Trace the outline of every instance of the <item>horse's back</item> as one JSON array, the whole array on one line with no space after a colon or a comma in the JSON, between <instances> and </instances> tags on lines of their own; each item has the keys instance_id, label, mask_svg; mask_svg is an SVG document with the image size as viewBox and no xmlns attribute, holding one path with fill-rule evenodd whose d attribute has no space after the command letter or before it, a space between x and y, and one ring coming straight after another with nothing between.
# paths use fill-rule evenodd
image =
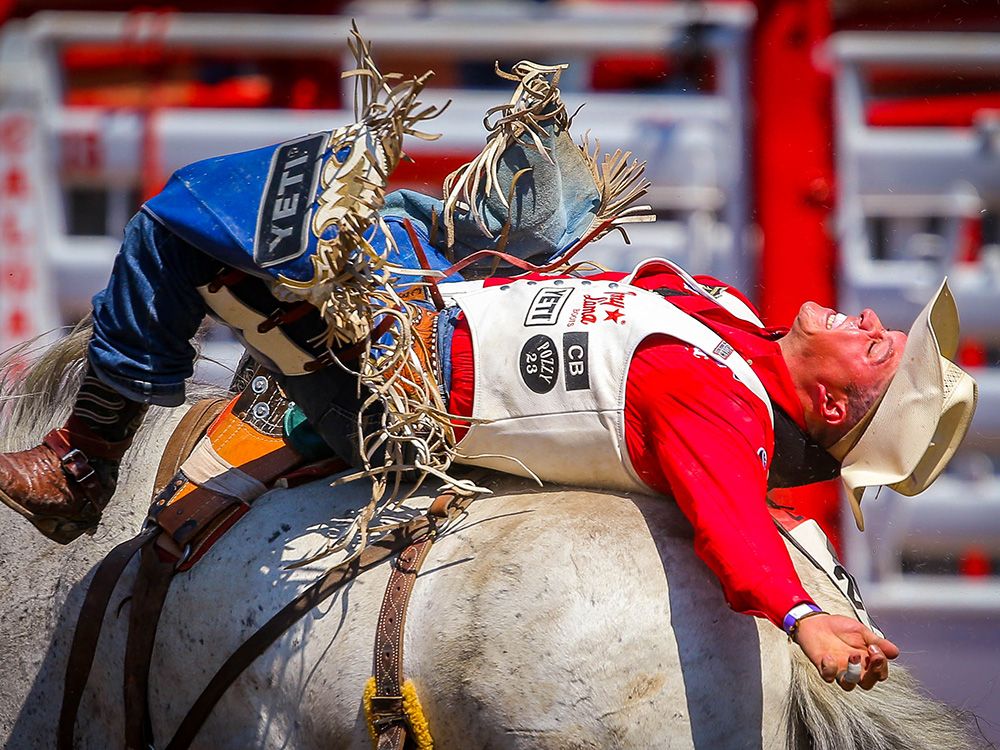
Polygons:
<instances>
[{"instance_id":1,"label":"horse's back","mask_svg":"<svg viewBox=\"0 0 1000 750\"><path fill-rule=\"evenodd\" d=\"M462 522L437 541L415 586L408 619L404 672L416 685L438 748L786 748L788 729L796 730L796 743L822 750L883 746L897 750L935 750L982 746L951 711L923 698L912 679L894 665L892 682L873 691L843 692L824 684L807 660L771 625L727 611L717 582L694 556L689 527L669 500L570 490L532 491L519 480L496 480L496 496L475 502ZM164 611L153 656L150 701L160 747L210 676L239 644L336 559L292 571L286 567L326 540L330 519L345 518L368 500L362 483L334 490L320 482L308 487L270 493L190 571L177 577ZM178 410L164 422L152 418L123 464L119 489L96 536L65 548L43 540L27 523L8 514L0 550L0 743L11 750L53 748L70 638L91 569L104 552L137 531L149 500L155 466ZM249 668L223 698L194 744L201 749L369 747L360 700L371 666L375 623L390 567L384 565L361 576L307 616ZM129 570L112 599L77 727L78 747L104 750L122 745L122 660L133 570ZM61 419L43 399L0 433L0 447L27 446ZM828 610L849 611L839 590L792 553L807 590ZM80 336L51 363L51 378L32 384L32 393L55 394L68 373L58 364L84 345Z\"/></svg>"},{"instance_id":2,"label":"horse's back","mask_svg":"<svg viewBox=\"0 0 1000 750\"><path fill-rule=\"evenodd\" d=\"M715 578L694 555L688 524L669 500L573 490L511 495L483 500L465 526L439 543L442 561L469 559L467 571L442 576L415 591L413 637L433 644L410 663L422 682L440 685L434 704L443 713L461 705L468 724L449 722L449 747L573 748L582 747L760 748L764 713L783 700L788 680L777 679L783 694L763 696L758 630L755 620L728 611ZM771 666L779 672L789 670L787 653ZM739 692L719 689L735 680L747 686Z\"/></svg>"},{"instance_id":3,"label":"horse's back","mask_svg":"<svg viewBox=\"0 0 1000 750\"><path fill-rule=\"evenodd\" d=\"M727 611L714 578L693 554L689 528L669 501L574 490L535 492L518 481L473 504L465 518L435 543L416 583L407 618L404 671L416 686L438 748L709 747L762 748L761 733L779 733L784 693L764 696L756 621ZM336 558L290 572L285 567L319 545L328 518L343 518L362 503L364 487L331 489L317 482L308 487L268 494L191 573L177 578L164 612L154 660L151 694L158 734L165 738L226 656ZM375 624L390 569L384 565L361 576L298 623L229 689L199 738L206 748L369 746L360 706L363 689L371 670ZM768 664L777 684L787 691L788 657L780 654ZM735 679L746 689L725 690Z\"/></svg>"}]
</instances>

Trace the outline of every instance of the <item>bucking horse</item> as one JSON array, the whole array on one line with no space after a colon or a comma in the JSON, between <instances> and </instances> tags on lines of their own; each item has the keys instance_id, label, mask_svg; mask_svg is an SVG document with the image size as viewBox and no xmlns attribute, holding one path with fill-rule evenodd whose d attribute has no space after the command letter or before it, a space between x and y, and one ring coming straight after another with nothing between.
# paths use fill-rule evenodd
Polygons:
<instances>
[{"instance_id":1,"label":"bucking horse","mask_svg":"<svg viewBox=\"0 0 1000 750\"><path fill-rule=\"evenodd\" d=\"M904 668L894 664L890 680L871 691L845 691L824 682L795 645L772 624L728 610L718 583L694 553L691 528L670 498L538 485L494 474L484 481L493 493L475 500L439 534L415 581L406 617L403 670L418 695L427 742L441 750L613 748L953 750L981 745L961 714L924 697ZM298 566L352 518L370 497L364 481L333 486L325 477L297 487L271 490L190 569L174 578L156 629L148 683L149 718L156 747L165 747L193 701L227 658L266 621L338 561L334 555ZM159 456L184 408L155 410L122 465L119 489L97 533L65 548L47 541L12 513L6 513L0 546L0 744L11 750L53 748L74 627L95 564L114 544L135 534L145 518ZM364 695L372 670L375 631L391 563L366 570L307 612L244 670L216 703L191 745L212 750L370 748ZM137 564L133 560L113 593L75 726L75 747L99 750L123 746L123 654ZM27 446L63 417L82 354L82 337L68 337L18 375L21 390L7 388L8 418L0 427L4 449ZM826 610L850 615L853 610L839 589L794 546L788 548L807 589ZM428 484L398 512L418 514L436 494Z\"/></svg>"}]
</instances>

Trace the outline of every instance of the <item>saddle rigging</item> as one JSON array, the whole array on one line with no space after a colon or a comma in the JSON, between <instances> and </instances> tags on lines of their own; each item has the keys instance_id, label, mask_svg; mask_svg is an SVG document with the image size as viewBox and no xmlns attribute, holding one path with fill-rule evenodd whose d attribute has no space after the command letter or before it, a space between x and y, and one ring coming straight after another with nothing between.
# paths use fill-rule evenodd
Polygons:
<instances>
[{"instance_id":1,"label":"saddle rigging","mask_svg":"<svg viewBox=\"0 0 1000 750\"><path fill-rule=\"evenodd\" d=\"M58 750L71 750L76 719L95 654L105 613L119 578L135 553L140 553L139 570L132 596L124 666L125 746L129 748L155 748L148 698L148 680L157 624L172 578L194 566L220 537L250 510L251 503L280 479L290 487L346 468L337 458L309 464L285 437L290 404L273 380L260 370L250 376L236 378L247 386L235 399L212 399L196 403L181 420L167 444L156 475L153 501L145 524L137 536L115 547L98 566L82 607L70 650L57 736ZM474 498L452 494L439 495L426 513L392 529L364 549L359 555L331 569L283 608L231 655L194 703L165 749L178 750L189 747L219 698L249 664L304 615L358 575L399 555L389 579L378 628L373 663L375 690L366 696L377 750L402 750L411 736L412 700L403 705L402 648L406 606L418 571L443 522L461 512Z\"/></svg>"}]
</instances>

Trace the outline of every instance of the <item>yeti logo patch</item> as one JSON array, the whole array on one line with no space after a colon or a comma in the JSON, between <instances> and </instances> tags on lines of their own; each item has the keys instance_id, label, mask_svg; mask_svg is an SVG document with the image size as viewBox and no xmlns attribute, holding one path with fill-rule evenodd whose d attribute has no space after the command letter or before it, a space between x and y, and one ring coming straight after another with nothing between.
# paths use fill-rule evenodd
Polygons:
<instances>
[{"instance_id":1,"label":"yeti logo patch","mask_svg":"<svg viewBox=\"0 0 1000 750\"><path fill-rule=\"evenodd\" d=\"M554 341L550 337L541 334L531 337L522 347L519 358L519 366L521 377L526 386L536 393L543 394L550 392L555 386L559 371L559 358Z\"/></svg>"},{"instance_id":2,"label":"yeti logo patch","mask_svg":"<svg viewBox=\"0 0 1000 750\"><path fill-rule=\"evenodd\" d=\"M312 201L315 194L320 172L320 158L326 146L328 134L320 133L287 142L278 147L274 153L259 208L254 247L254 260L262 269L300 257L306 250L309 233L307 229Z\"/></svg>"},{"instance_id":3,"label":"yeti logo patch","mask_svg":"<svg viewBox=\"0 0 1000 750\"><path fill-rule=\"evenodd\" d=\"M556 323L563 308L573 289L569 287L543 287L537 292L530 305L524 321L524 327L541 326L550 326Z\"/></svg>"}]
</instances>

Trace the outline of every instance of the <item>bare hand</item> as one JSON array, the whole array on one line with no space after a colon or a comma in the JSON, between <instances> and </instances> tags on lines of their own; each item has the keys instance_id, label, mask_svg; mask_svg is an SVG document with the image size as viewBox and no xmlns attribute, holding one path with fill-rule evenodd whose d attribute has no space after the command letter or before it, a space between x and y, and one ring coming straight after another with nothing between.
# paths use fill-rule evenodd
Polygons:
<instances>
[{"instance_id":1,"label":"bare hand","mask_svg":"<svg viewBox=\"0 0 1000 750\"><path fill-rule=\"evenodd\" d=\"M881 638L855 619L837 615L823 615L805 618L799 623L795 636L795 641L817 669L826 682L836 682L846 691L853 690L857 683L867 691L877 683L888 679L889 661L899 655L899 648L889 640ZM860 679L852 681L853 674L848 673L849 664L855 674L860 666Z\"/></svg>"}]
</instances>

